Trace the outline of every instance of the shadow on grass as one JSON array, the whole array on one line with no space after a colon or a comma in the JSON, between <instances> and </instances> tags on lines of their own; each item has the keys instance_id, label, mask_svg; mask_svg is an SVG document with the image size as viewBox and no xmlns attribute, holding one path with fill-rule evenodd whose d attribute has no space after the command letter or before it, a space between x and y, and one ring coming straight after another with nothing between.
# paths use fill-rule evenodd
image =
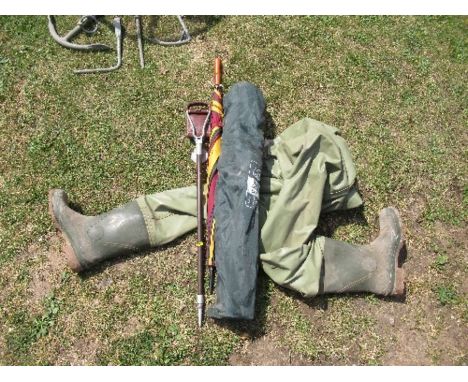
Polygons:
<instances>
[{"instance_id":1,"label":"shadow on grass","mask_svg":"<svg viewBox=\"0 0 468 382\"><path fill-rule=\"evenodd\" d=\"M406 303L406 290L405 294L397 296L383 296L375 295L369 292L358 292L336 293L332 293L322 294L312 297L305 297L297 292L278 286L278 289L287 296L296 299L301 302L305 305L314 310L319 310L324 311L328 310L329 303L329 299L344 298L354 297L355 298L363 298L367 296L374 296L378 299L385 302L394 302L402 304Z\"/></svg>"},{"instance_id":2,"label":"shadow on grass","mask_svg":"<svg viewBox=\"0 0 468 382\"><path fill-rule=\"evenodd\" d=\"M205 33L222 20L222 16L185 16L184 21L191 37L193 39ZM162 20L161 16L150 16L145 29L148 31L147 37L143 40L151 44L156 44L155 39L166 41L177 41L182 35L182 26L179 25L180 32L177 37L173 32L166 35L161 31L157 31L160 26ZM176 19L174 15L174 24Z\"/></svg>"},{"instance_id":3,"label":"shadow on grass","mask_svg":"<svg viewBox=\"0 0 468 382\"><path fill-rule=\"evenodd\" d=\"M387 302L393 302L402 303L402 304L406 302L406 294L399 296L379 296L369 292L360 292L338 293L331 293L322 295L318 295L314 297L308 298L304 297L298 293L294 291L281 287L278 288L287 296L297 299L312 309L317 310L322 310L326 311L328 308L330 298L347 298L352 297L359 298L363 298L367 296L374 296L380 300Z\"/></svg>"},{"instance_id":4,"label":"shadow on grass","mask_svg":"<svg viewBox=\"0 0 468 382\"><path fill-rule=\"evenodd\" d=\"M265 116L264 137L267 140L273 140L278 134L277 126L276 125L269 111L265 111L264 116Z\"/></svg>"},{"instance_id":5,"label":"shadow on grass","mask_svg":"<svg viewBox=\"0 0 468 382\"><path fill-rule=\"evenodd\" d=\"M363 226L367 226L369 225L365 217L364 212L364 205L353 209L345 210L334 211L321 214L319 220L317 228L315 234L327 237L332 237L334 233L340 226L344 226L353 224ZM361 196L358 187L356 182L356 188Z\"/></svg>"},{"instance_id":6,"label":"shadow on grass","mask_svg":"<svg viewBox=\"0 0 468 382\"><path fill-rule=\"evenodd\" d=\"M255 318L252 320L233 320L227 319L217 320L211 320L221 327L231 330L234 333L241 336L248 336L251 340L256 339L264 335L266 330L266 315L270 301L270 282L266 274L260 270L258 277L255 311ZM86 280L98 275L108 268L130 260L136 257L144 257L150 255L154 256L156 252L163 251L171 247L179 245L183 242L187 235L193 234L189 233L164 246L156 248L150 249L135 253L110 259L97 264L91 268L80 273L79 276L82 280Z\"/></svg>"},{"instance_id":7,"label":"shadow on grass","mask_svg":"<svg viewBox=\"0 0 468 382\"><path fill-rule=\"evenodd\" d=\"M179 246L186 238L186 237L193 234L193 232L190 232L176 239L170 243L154 248L143 249L139 251L137 251L124 255L119 256L97 263L91 268L79 273L79 276L84 280L91 278L101 273L106 269L117 265L123 263L127 262L134 258L139 257L143 258L147 256L159 256L155 253L163 252L169 248Z\"/></svg>"},{"instance_id":8,"label":"shadow on grass","mask_svg":"<svg viewBox=\"0 0 468 382\"><path fill-rule=\"evenodd\" d=\"M268 307L270 304L270 294L271 296L270 283L268 277L264 272L260 270L258 276L255 311L255 316L253 320L238 320L230 319L214 320L219 326L227 329L242 337L248 336L250 340L254 340L263 336L266 332L266 319Z\"/></svg>"}]
</instances>

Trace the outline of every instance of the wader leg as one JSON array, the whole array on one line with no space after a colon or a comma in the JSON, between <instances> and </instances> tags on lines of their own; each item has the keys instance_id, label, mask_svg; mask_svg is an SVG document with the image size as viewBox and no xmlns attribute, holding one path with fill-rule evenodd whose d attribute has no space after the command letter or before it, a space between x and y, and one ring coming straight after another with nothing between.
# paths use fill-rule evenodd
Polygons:
<instances>
[{"instance_id":1,"label":"wader leg","mask_svg":"<svg viewBox=\"0 0 468 382\"><path fill-rule=\"evenodd\" d=\"M402 259L404 242L400 218L396 208L384 208L380 214L380 232L377 238L369 245L359 246L329 239L325 239L321 286L319 293L371 292L378 295L399 295L404 294L404 271L400 265Z\"/></svg>"},{"instance_id":2,"label":"wader leg","mask_svg":"<svg viewBox=\"0 0 468 382\"><path fill-rule=\"evenodd\" d=\"M380 214L380 232L377 238L368 245L359 246L318 236L308 243L300 246L286 247L260 255L263 268L268 275L277 283L282 286L296 291L307 297L312 297L318 294L356 292L369 292L379 295L401 295L405 293L404 271L401 265L403 255L404 241L402 230L402 224L397 210L393 208L384 208Z\"/></svg>"},{"instance_id":3,"label":"wader leg","mask_svg":"<svg viewBox=\"0 0 468 382\"><path fill-rule=\"evenodd\" d=\"M65 241L64 251L69 265L74 271L79 272L89 268L104 260L137 252L167 243L194 229L197 225L195 200L196 194L195 186L186 188L176 189L141 197L106 213L96 216L84 216L68 207L68 197L63 190L56 189L49 191L49 212L56 226L63 234Z\"/></svg>"}]
</instances>

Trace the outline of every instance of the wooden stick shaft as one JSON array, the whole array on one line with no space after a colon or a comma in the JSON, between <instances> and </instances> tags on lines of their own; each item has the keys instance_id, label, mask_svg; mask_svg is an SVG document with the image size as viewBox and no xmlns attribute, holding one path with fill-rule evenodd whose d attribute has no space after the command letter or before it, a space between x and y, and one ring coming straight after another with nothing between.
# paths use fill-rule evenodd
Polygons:
<instances>
[{"instance_id":1,"label":"wooden stick shaft","mask_svg":"<svg viewBox=\"0 0 468 382\"><path fill-rule=\"evenodd\" d=\"M202 155L198 154L197 157L197 226L198 266L198 294L203 296L204 292L204 242L203 223L204 225L203 216L203 195L202 172Z\"/></svg>"},{"instance_id":2,"label":"wooden stick shaft","mask_svg":"<svg viewBox=\"0 0 468 382\"><path fill-rule=\"evenodd\" d=\"M222 63L221 58L217 57L216 56L215 63L215 73L214 84L216 85L220 85L222 82Z\"/></svg>"}]
</instances>

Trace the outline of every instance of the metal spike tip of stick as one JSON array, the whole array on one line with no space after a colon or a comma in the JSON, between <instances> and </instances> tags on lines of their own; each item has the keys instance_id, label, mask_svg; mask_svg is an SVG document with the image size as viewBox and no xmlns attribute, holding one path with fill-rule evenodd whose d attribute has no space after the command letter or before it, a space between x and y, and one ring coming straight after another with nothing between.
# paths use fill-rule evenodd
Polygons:
<instances>
[{"instance_id":1,"label":"metal spike tip of stick","mask_svg":"<svg viewBox=\"0 0 468 382\"><path fill-rule=\"evenodd\" d=\"M198 273L198 280L196 304L197 304L198 326L201 327L204 319L205 298L204 285L204 249L205 245L204 240L204 234L203 211L204 207L203 200L202 165L207 159L207 153L203 147L206 134L210 119L211 113L207 106L201 115L199 110L198 115L206 116L202 122L198 117L195 121L192 117L191 109L189 104L186 115L189 126L189 133L195 144L195 148L192 154L192 159L196 161L197 183L197 239ZM199 106L203 103L194 103Z\"/></svg>"}]
</instances>

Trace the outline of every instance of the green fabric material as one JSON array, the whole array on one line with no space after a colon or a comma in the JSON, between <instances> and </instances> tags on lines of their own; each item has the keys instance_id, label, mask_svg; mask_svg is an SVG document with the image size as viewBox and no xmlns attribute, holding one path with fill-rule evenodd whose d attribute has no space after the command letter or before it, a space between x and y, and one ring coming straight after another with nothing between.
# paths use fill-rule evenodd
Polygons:
<instances>
[{"instance_id":1,"label":"green fabric material","mask_svg":"<svg viewBox=\"0 0 468 382\"><path fill-rule=\"evenodd\" d=\"M143 214L151 246L159 246L170 242L192 230L197 227L196 192L196 186L174 189L150 195L142 196L136 200Z\"/></svg>"},{"instance_id":2,"label":"green fabric material","mask_svg":"<svg viewBox=\"0 0 468 382\"><path fill-rule=\"evenodd\" d=\"M262 175L260 207L261 235L261 249L260 258L264 270L276 283L299 292L308 297L316 295L319 289L320 272L323 253L323 238L314 235L321 211L326 212L357 207L362 204L362 200L354 187L356 172L350 153L343 138L339 136L337 129L315 120L306 118L291 126L275 139L267 152Z\"/></svg>"},{"instance_id":3,"label":"green fabric material","mask_svg":"<svg viewBox=\"0 0 468 382\"><path fill-rule=\"evenodd\" d=\"M260 191L259 215L261 231L260 250L260 258L263 269L276 283L310 297L318 294L324 242L325 238L314 234L321 212L327 212L358 207L363 202L354 186L356 173L348 147L336 128L307 117L291 126L276 138L265 150ZM144 216L150 240L153 246L164 244L196 228L196 190L194 186L166 191L141 197L137 200Z\"/></svg>"}]
</instances>

